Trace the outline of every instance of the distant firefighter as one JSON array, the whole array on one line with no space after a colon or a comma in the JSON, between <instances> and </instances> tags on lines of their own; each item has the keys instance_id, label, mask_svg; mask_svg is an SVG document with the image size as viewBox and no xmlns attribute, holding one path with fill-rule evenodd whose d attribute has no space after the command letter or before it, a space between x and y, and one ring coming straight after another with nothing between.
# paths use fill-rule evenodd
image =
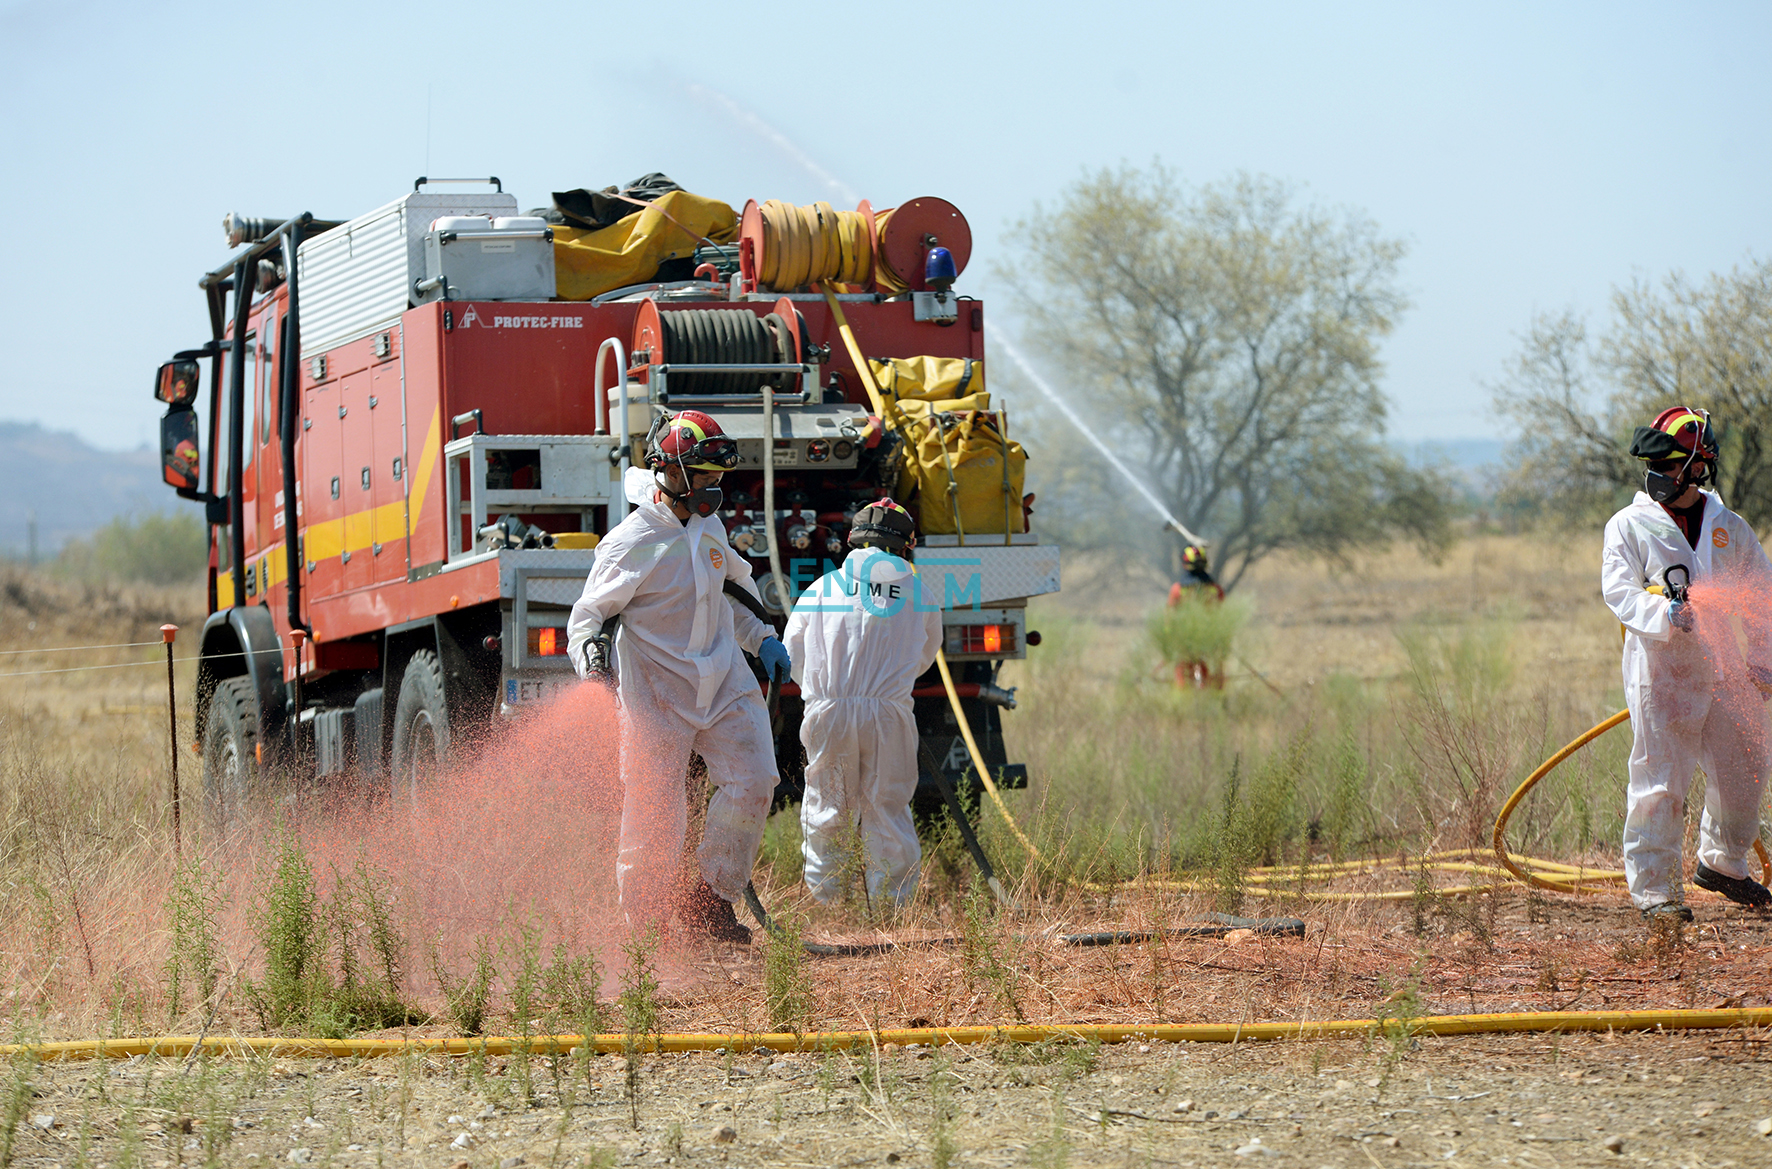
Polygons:
<instances>
[{"instance_id":1,"label":"distant firefighter","mask_svg":"<svg viewBox=\"0 0 1772 1169\"><path fill-rule=\"evenodd\" d=\"M904 903L914 892L920 869L920 850L910 806L918 780L918 734L912 707L912 684L934 661L943 636L940 609L920 588L912 567L903 557L916 538L912 517L897 503L885 498L858 511L847 539L852 549L843 564L802 593L786 625L785 639L806 704L801 736L808 758L801 817L806 881L815 898L829 902L840 893L840 873L857 859L849 854L858 841L864 855L859 860L867 896Z\"/></svg>"},{"instance_id":2,"label":"distant firefighter","mask_svg":"<svg viewBox=\"0 0 1772 1169\"><path fill-rule=\"evenodd\" d=\"M1172 584L1166 605L1172 609L1186 601L1218 603L1224 599L1224 591L1211 574L1206 549L1190 543L1182 552L1184 579ZM1175 663L1175 680L1178 687L1223 689L1224 681L1221 664L1216 671L1213 664L1204 661L1184 660Z\"/></svg>"},{"instance_id":3,"label":"distant firefighter","mask_svg":"<svg viewBox=\"0 0 1772 1169\"><path fill-rule=\"evenodd\" d=\"M1684 802L1695 768L1702 765L1708 778L1694 884L1751 907L1772 906L1772 894L1750 876L1749 858L1759 830L1759 808L1770 759L1760 701L1772 685L1772 619L1764 600L1772 595L1772 568L1752 528L1703 485L1715 482L1718 448L1708 413L1677 406L1635 431L1629 453L1645 463L1644 489L1606 525L1602 571L1603 597L1624 627L1623 678L1633 731L1623 855L1632 901L1646 915L1670 915L1690 921L1692 912L1683 904L1681 854ZM1751 591L1758 601L1739 607L1749 646L1745 672L1725 613L1707 616L1686 596L1685 585L1713 581ZM1706 620L1717 621L1719 637L1699 636Z\"/></svg>"}]
</instances>

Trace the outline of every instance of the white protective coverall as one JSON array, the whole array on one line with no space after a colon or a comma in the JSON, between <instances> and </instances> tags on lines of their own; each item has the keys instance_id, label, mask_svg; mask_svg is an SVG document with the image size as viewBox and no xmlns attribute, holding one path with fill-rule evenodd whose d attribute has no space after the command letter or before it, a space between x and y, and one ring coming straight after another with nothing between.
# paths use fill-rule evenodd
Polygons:
<instances>
[{"instance_id":1,"label":"white protective coverall","mask_svg":"<svg viewBox=\"0 0 1772 1169\"><path fill-rule=\"evenodd\" d=\"M1772 616L1764 608L1772 593L1772 568L1752 528L1705 490L1703 518L1695 550L1667 511L1641 491L1606 526L1602 568L1602 596L1624 626L1623 681L1633 731L1623 855L1632 900L1639 909L1681 899L1681 842L1684 799L1696 766L1702 765L1708 778L1697 860L1731 878L1750 876L1749 855L1757 835L1762 784L1769 762L1762 700L1748 679L1727 612L1693 603L1697 628L1689 633L1671 626L1668 598L1647 591L1671 565L1689 565L1692 582L1727 584L1745 602L1726 605L1743 621L1750 666L1772 667Z\"/></svg>"},{"instance_id":2,"label":"white protective coverall","mask_svg":"<svg viewBox=\"0 0 1772 1169\"><path fill-rule=\"evenodd\" d=\"M905 560L876 548L854 549L840 568L823 576L798 598L783 636L805 704L801 735L808 759L801 815L805 880L816 898L826 902L837 896L845 832L858 826L866 857L865 885L870 899L884 894L901 904L914 893L921 855L910 808L918 777L918 733L912 711L912 684L934 661L943 634L940 610Z\"/></svg>"},{"instance_id":3,"label":"white protective coverall","mask_svg":"<svg viewBox=\"0 0 1772 1169\"><path fill-rule=\"evenodd\" d=\"M666 917L669 891L682 853L687 825L685 777L691 751L701 754L714 790L697 859L708 886L729 901L738 902L750 877L777 778L769 719L756 681L740 650L755 653L775 631L723 595L723 581L733 580L754 596L757 592L745 561L730 548L719 516L678 519L666 503L648 495L601 541L583 593L572 609L568 629L568 654L582 678L585 673L583 646L612 615L621 615L614 653L622 715L621 765L624 795L617 863L618 886L628 921L639 925Z\"/></svg>"}]
</instances>

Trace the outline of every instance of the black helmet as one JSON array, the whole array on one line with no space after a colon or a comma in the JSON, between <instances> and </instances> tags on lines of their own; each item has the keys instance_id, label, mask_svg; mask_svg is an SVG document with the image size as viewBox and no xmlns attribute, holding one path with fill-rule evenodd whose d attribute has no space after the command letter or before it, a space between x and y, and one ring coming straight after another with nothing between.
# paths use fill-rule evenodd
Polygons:
<instances>
[{"instance_id":1,"label":"black helmet","mask_svg":"<svg viewBox=\"0 0 1772 1169\"><path fill-rule=\"evenodd\" d=\"M903 554L915 541L915 524L907 510L889 498L884 498L862 508L855 514L848 536L848 543L853 548L868 546L880 547L895 554Z\"/></svg>"}]
</instances>

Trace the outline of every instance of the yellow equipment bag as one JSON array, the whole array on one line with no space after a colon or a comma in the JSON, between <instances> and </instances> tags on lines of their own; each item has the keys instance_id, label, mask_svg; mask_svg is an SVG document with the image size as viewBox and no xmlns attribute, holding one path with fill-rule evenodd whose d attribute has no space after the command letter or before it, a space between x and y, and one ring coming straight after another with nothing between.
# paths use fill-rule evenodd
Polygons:
<instances>
[{"instance_id":1,"label":"yellow equipment bag","mask_svg":"<svg viewBox=\"0 0 1772 1169\"><path fill-rule=\"evenodd\" d=\"M897 404L900 413L908 422L927 420L931 414L940 412L951 413L964 413L990 410L990 395L986 391L960 398L931 401L912 398L899 400Z\"/></svg>"},{"instance_id":2,"label":"yellow equipment bag","mask_svg":"<svg viewBox=\"0 0 1772 1169\"><path fill-rule=\"evenodd\" d=\"M965 413L934 412L917 419L905 419L910 429L896 497L901 501L913 499L918 507L920 531L925 534L959 534L968 539L974 535L1025 531L1025 523L1021 503L1027 455L1019 443L1006 439L997 414L976 411Z\"/></svg>"},{"instance_id":3,"label":"yellow equipment bag","mask_svg":"<svg viewBox=\"0 0 1772 1169\"><path fill-rule=\"evenodd\" d=\"M715 243L728 243L737 236L738 218L730 205L680 190L667 193L648 206L605 228L593 230L555 224L556 295L565 300L585 300L609 291L652 279L662 261L692 256L704 237Z\"/></svg>"},{"instance_id":4,"label":"yellow equipment bag","mask_svg":"<svg viewBox=\"0 0 1772 1169\"><path fill-rule=\"evenodd\" d=\"M869 359L868 363L883 397L889 401L896 400L906 417L925 417L933 411L964 412L990 409L990 400L985 388L983 360L922 356L913 358Z\"/></svg>"}]
</instances>

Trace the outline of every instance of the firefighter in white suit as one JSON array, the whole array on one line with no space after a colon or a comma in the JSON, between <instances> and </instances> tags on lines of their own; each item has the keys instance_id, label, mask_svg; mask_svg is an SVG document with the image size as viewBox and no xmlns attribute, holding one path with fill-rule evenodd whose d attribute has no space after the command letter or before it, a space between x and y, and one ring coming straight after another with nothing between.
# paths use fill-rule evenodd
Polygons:
<instances>
[{"instance_id":1,"label":"firefighter in white suit","mask_svg":"<svg viewBox=\"0 0 1772 1169\"><path fill-rule=\"evenodd\" d=\"M1681 839L1685 796L1696 767L1703 766L1707 781L1694 884L1750 906L1772 906L1772 893L1752 878L1751 862L1766 774L1771 761L1761 701L1772 685L1772 568L1752 528L1703 485L1714 480L1718 451L1708 413L1677 406L1635 432L1630 453L1646 462L1644 488L1606 526L1602 571L1603 597L1623 625L1623 679L1633 732L1623 853L1631 898L1646 916L1670 915L1692 920L1682 896ZM1686 581L1722 585L1717 613L1677 596ZM1728 623L1731 613L1741 618L1748 646L1745 664Z\"/></svg>"},{"instance_id":2,"label":"firefighter in white suit","mask_svg":"<svg viewBox=\"0 0 1772 1169\"><path fill-rule=\"evenodd\" d=\"M942 638L942 616L903 555L915 540L914 522L904 508L886 498L857 511L848 538L851 550L841 568L822 577L799 597L783 634L806 705L801 731L808 762L801 814L805 880L816 899L828 903L840 893L840 875L859 842L864 886L870 901L884 897L900 905L913 895L920 870L920 848L910 807L918 779L918 732L913 715L912 690L916 678L932 666Z\"/></svg>"},{"instance_id":3,"label":"firefighter in white suit","mask_svg":"<svg viewBox=\"0 0 1772 1169\"><path fill-rule=\"evenodd\" d=\"M622 717L621 767L624 792L616 875L625 915L635 929L659 924L669 912L669 891L686 840L687 806L684 778L692 751L701 755L714 788L698 858L702 881L676 908L680 920L720 940L744 944L751 936L732 911L749 881L778 775L768 714L743 652L751 652L777 677L786 678L791 662L772 628L725 597L726 581L756 596L750 571L729 545L719 515L721 474L739 462L737 447L712 418L698 411L683 411L653 429L646 457L656 485L603 541L569 621L568 653L579 676L618 686ZM613 639L603 631L607 621L622 618Z\"/></svg>"}]
</instances>

